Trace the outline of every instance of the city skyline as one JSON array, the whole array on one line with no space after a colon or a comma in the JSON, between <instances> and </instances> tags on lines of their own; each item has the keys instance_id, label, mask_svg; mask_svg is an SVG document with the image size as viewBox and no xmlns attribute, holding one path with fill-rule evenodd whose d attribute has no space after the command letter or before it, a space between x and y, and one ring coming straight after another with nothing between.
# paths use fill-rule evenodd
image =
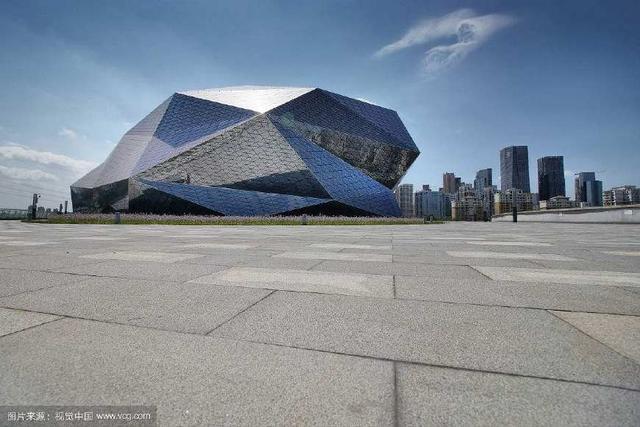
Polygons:
<instances>
[{"instance_id":1,"label":"city skyline","mask_svg":"<svg viewBox=\"0 0 640 427\"><path fill-rule=\"evenodd\" d=\"M605 187L640 184L638 138L640 134L639 112L640 32L634 20L640 10L637 2L623 1L603 6L596 2L478 2L453 5L448 1L408 2L399 7L394 3L344 2L256 4L215 4L194 2L188 9L173 3L91 3L60 1L3 2L0 6L1 79L7 82L0 107L0 174L6 181L1 198L8 207L25 207L33 191L43 192L43 204L54 207L69 196L68 185L105 159L117 141L155 105L179 90L251 84L287 86L321 87L396 110L422 153L402 182L439 183L443 171L457 171L465 182L472 182L478 169L493 168L495 184L500 181L497 150L508 145L529 145L529 169L533 171L538 157L564 155L567 195L573 197L573 173L595 170ZM530 187L537 188L535 174L530 174Z\"/></svg>"}]
</instances>

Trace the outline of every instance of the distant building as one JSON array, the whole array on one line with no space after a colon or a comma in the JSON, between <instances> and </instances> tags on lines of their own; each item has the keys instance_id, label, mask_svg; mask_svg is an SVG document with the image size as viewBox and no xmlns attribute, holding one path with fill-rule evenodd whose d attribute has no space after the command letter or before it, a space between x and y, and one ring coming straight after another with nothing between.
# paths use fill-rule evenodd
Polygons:
<instances>
[{"instance_id":1,"label":"distant building","mask_svg":"<svg viewBox=\"0 0 640 427\"><path fill-rule=\"evenodd\" d=\"M532 210L536 210L539 209L539 201L540 201L538 193L531 193L531 196Z\"/></svg>"},{"instance_id":2,"label":"distant building","mask_svg":"<svg viewBox=\"0 0 640 427\"><path fill-rule=\"evenodd\" d=\"M443 219L451 216L451 201L449 195L439 191L431 191L427 186L423 186L423 190L419 191L415 193L415 205L416 217L423 218L433 217L435 219Z\"/></svg>"},{"instance_id":3,"label":"distant building","mask_svg":"<svg viewBox=\"0 0 640 427\"><path fill-rule=\"evenodd\" d=\"M494 201L495 194L497 190L496 186L488 186L483 189L481 196L482 197L483 209L485 220L490 220L493 215L495 214Z\"/></svg>"},{"instance_id":4,"label":"distant building","mask_svg":"<svg viewBox=\"0 0 640 427\"><path fill-rule=\"evenodd\" d=\"M494 195L494 207L496 215L512 212L514 205L516 206L518 211L528 211L533 209L533 197L532 193L513 188L504 191L498 192Z\"/></svg>"},{"instance_id":5,"label":"distant building","mask_svg":"<svg viewBox=\"0 0 640 427\"><path fill-rule=\"evenodd\" d=\"M400 208L402 217L415 217L414 207L414 203L413 184L400 184L396 189L395 193L396 199Z\"/></svg>"},{"instance_id":6,"label":"distant building","mask_svg":"<svg viewBox=\"0 0 640 427\"><path fill-rule=\"evenodd\" d=\"M443 174L443 184L442 191L447 194L455 194L458 190L460 183L460 178L456 177L454 173L447 172Z\"/></svg>"},{"instance_id":7,"label":"distant building","mask_svg":"<svg viewBox=\"0 0 640 427\"><path fill-rule=\"evenodd\" d=\"M538 173L538 188L539 198L542 202L556 196L566 196L565 184L563 156L548 156L537 159Z\"/></svg>"},{"instance_id":8,"label":"distant building","mask_svg":"<svg viewBox=\"0 0 640 427\"><path fill-rule=\"evenodd\" d=\"M555 196L545 200L540 200L539 204L541 210L550 209L562 209L571 208L575 207L575 203L565 196Z\"/></svg>"},{"instance_id":9,"label":"distant building","mask_svg":"<svg viewBox=\"0 0 640 427\"><path fill-rule=\"evenodd\" d=\"M586 205L595 207L598 206L603 206L603 200L602 196L603 190L602 181L596 180L592 181L587 181L584 186L586 199Z\"/></svg>"},{"instance_id":10,"label":"distant building","mask_svg":"<svg viewBox=\"0 0 640 427\"><path fill-rule=\"evenodd\" d=\"M633 204L640 204L640 188L630 185L626 185L624 186L614 187L608 190L603 193L603 202L605 206L617 206Z\"/></svg>"},{"instance_id":11,"label":"distant building","mask_svg":"<svg viewBox=\"0 0 640 427\"><path fill-rule=\"evenodd\" d=\"M521 190L526 193L530 193L528 154L528 146L511 146L501 149L500 155L501 189L503 192L514 188Z\"/></svg>"},{"instance_id":12,"label":"distant building","mask_svg":"<svg viewBox=\"0 0 640 427\"><path fill-rule=\"evenodd\" d=\"M595 172L581 172L576 175L574 182L575 200L577 206L603 206L602 193L602 182L596 179Z\"/></svg>"},{"instance_id":13,"label":"distant building","mask_svg":"<svg viewBox=\"0 0 640 427\"><path fill-rule=\"evenodd\" d=\"M488 168L477 171L475 180L474 181L474 188L477 194L481 194L486 187L492 187L492 168Z\"/></svg>"},{"instance_id":14,"label":"distant building","mask_svg":"<svg viewBox=\"0 0 640 427\"><path fill-rule=\"evenodd\" d=\"M457 199L451 202L451 211L452 219L458 221L481 221L485 219L484 214L484 207L482 199L478 195L475 190L471 185L464 185L458 190Z\"/></svg>"}]
</instances>

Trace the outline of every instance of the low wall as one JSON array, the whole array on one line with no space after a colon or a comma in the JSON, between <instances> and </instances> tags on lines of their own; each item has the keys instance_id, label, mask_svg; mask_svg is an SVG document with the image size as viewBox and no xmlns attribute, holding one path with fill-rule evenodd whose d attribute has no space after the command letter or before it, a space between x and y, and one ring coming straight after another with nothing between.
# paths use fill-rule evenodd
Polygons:
<instances>
[{"instance_id":1,"label":"low wall","mask_svg":"<svg viewBox=\"0 0 640 427\"><path fill-rule=\"evenodd\" d=\"M517 216L518 222L543 222L566 223L619 223L640 224L640 205L630 205L628 206L596 207L584 208L560 209L529 211L518 212ZM512 222L512 213L497 215L492 217L492 221L503 221Z\"/></svg>"}]
</instances>

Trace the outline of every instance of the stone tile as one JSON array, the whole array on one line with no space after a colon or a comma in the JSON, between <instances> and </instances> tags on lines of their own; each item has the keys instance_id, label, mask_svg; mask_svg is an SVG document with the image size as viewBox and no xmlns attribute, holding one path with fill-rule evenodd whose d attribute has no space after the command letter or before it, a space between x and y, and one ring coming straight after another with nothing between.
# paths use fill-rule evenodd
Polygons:
<instances>
[{"instance_id":1,"label":"stone tile","mask_svg":"<svg viewBox=\"0 0 640 427\"><path fill-rule=\"evenodd\" d=\"M215 286L190 283L179 284L167 282L146 281L114 278L94 278L81 283L51 288L0 299L0 304L6 307L19 308L36 311L82 318L144 326L161 329L201 334L206 333L269 294L267 290L236 287Z\"/></svg>"},{"instance_id":2,"label":"stone tile","mask_svg":"<svg viewBox=\"0 0 640 427\"><path fill-rule=\"evenodd\" d=\"M7 296L64 284L86 280L86 277L75 275L36 271L5 269L0 269L0 297Z\"/></svg>"},{"instance_id":3,"label":"stone tile","mask_svg":"<svg viewBox=\"0 0 640 427\"><path fill-rule=\"evenodd\" d=\"M39 241L17 240L2 240L1 242L0 240L0 245L9 246L23 247L24 246L33 246L50 245L54 244L54 242L44 241Z\"/></svg>"},{"instance_id":4,"label":"stone tile","mask_svg":"<svg viewBox=\"0 0 640 427\"><path fill-rule=\"evenodd\" d=\"M393 421L393 369L389 362L248 343L244 343L88 321L65 319L0 340L0 370L3 374L3 385L0 389L0 400L5 404L40 402L63 405L74 404L127 405L136 404L157 405L159 425L391 425Z\"/></svg>"},{"instance_id":5,"label":"stone tile","mask_svg":"<svg viewBox=\"0 0 640 427\"><path fill-rule=\"evenodd\" d=\"M204 256L200 254L174 253L160 252L129 251L115 251L111 252L108 252L96 254L84 255L80 257L99 260L114 260L137 261L144 261L164 263L173 263Z\"/></svg>"},{"instance_id":6,"label":"stone tile","mask_svg":"<svg viewBox=\"0 0 640 427\"><path fill-rule=\"evenodd\" d=\"M101 236L78 236L76 237L68 237L64 239L67 240L78 240L83 241L81 240L96 241L121 241L126 239L123 237Z\"/></svg>"},{"instance_id":7,"label":"stone tile","mask_svg":"<svg viewBox=\"0 0 640 427\"><path fill-rule=\"evenodd\" d=\"M604 253L612 255L635 257L640 256L640 251L605 251Z\"/></svg>"},{"instance_id":8,"label":"stone tile","mask_svg":"<svg viewBox=\"0 0 640 427\"><path fill-rule=\"evenodd\" d=\"M433 259L425 258L420 262L404 262L405 258L399 258L394 255L394 263L378 263L353 261L349 262L345 261L336 261L326 260L315 264L311 269L319 271L329 271L349 273L379 274L384 275L426 276L433 273L433 268L443 265L468 268L464 265L461 265L461 261L455 262L453 258L448 258L449 262L445 263L439 263ZM526 261L514 261L517 263L522 263L527 266L534 266ZM505 260L488 260L491 261L497 261L504 264Z\"/></svg>"},{"instance_id":9,"label":"stone tile","mask_svg":"<svg viewBox=\"0 0 640 427\"><path fill-rule=\"evenodd\" d=\"M565 312L553 311L554 314L597 340L612 348L618 352L640 363L640 317L634 316L625 316L605 314L599 314L575 312Z\"/></svg>"},{"instance_id":10,"label":"stone tile","mask_svg":"<svg viewBox=\"0 0 640 427\"><path fill-rule=\"evenodd\" d=\"M0 268L18 269L27 270L37 270L41 271L54 269L69 266L74 266L86 264L95 264L101 261L79 258L74 255L61 253L61 255L51 254L33 256L28 254L24 254L0 258Z\"/></svg>"},{"instance_id":11,"label":"stone tile","mask_svg":"<svg viewBox=\"0 0 640 427\"><path fill-rule=\"evenodd\" d=\"M581 285L627 286L640 286L640 274L636 273L628 273L608 271L587 271L573 270L551 269L506 268L497 267L473 266L479 271L495 280L527 282L546 283L559 283Z\"/></svg>"},{"instance_id":12,"label":"stone tile","mask_svg":"<svg viewBox=\"0 0 640 427\"><path fill-rule=\"evenodd\" d=\"M447 302L547 309L640 315L640 295L631 295L618 287L537 283L503 282L489 280L478 273L482 278L465 278L453 275L413 276L396 276L396 298ZM455 267L462 269L469 267Z\"/></svg>"},{"instance_id":13,"label":"stone tile","mask_svg":"<svg viewBox=\"0 0 640 427\"><path fill-rule=\"evenodd\" d=\"M263 288L304 292L316 292L320 293L393 298L393 277L380 275L352 274L300 270L235 267L207 276L200 277L190 282L197 283L230 286L239 286L255 288Z\"/></svg>"},{"instance_id":14,"label":"stone tile","mask_svg":"<svg viewBox=\"0 0 640 427\"><path fill-rule=\"evenodd\" d=\"M182 245L182 247L187 248L203 248L214 249L235 250L242 250L249 249L255 247L255 245L247 244L222 243L221 243L194 243Z\"/></svg>"},{"instance_id":15,"label":"stone tile","mask_svg":"<svg viewBox=\"0 0 640 427\"><path fill-rule=\"evenodd\" d=\"M389 245L383 245L361 244L356 244L334 243L318 243L314 244L310 244L309 247L313 248L326 249L351 249L374 250L391 250L393 246Z\"/></svg>"},{"instance_id":16,"label":"stone tile","mask_svg":"<svg viewBox=\"0 0 640 427\"><path fill-rule=\"evenodd\" d=\"M439 425L468 425L481 426L510 425L514 426L533 425L595 426L611 425L622 426L637 426L640 422L640 392L566 382L442 368L403 364L398 364L397 371L399 425L412 426Z\"/></svg>"},{"instance_id":17,"label":"stone tile","mask_svg":"<svg viewBox=\"0 0 640 427\"><path fill-rule=\"evenodd\" d=\"M394 253L393 257L394 263L417 264L446 265L476 265L500 267L537 267L538 265L530 260L524 259L485 258L462 258L449 256L444 252L427 253L412 255Z\"/></svg>"},{"instance_id":18,"label":"stone tile","mask_svg":"<svg viewBox=\"0 0 640 427\"><path fill-rule=\"evenodd\" d=\"M273 256L276 258L309 259L322 260L357 261L362 262L392 262L392 256L384 254L362 253L347 253L325 252L311 252L287 252L276 255Z\"/></svg>"},{"instance_id":19,"label":"stone tile","mask_svg":"<svg viewBox=\"0 0 640 427\"><path fill-rule=\"evenodd\" d=\"M0 337L20 331L58 319L60 317L51 315L3 308L0 308Z\"/></svg>"},{"instance_id":20,"label":"stone tile","mask_svg":"<svg viewBox=\"0 0 640 427\"><path fill-rule=\"evenodd\" d=\"M536 260L558 261L562 261L566 262L570 261L574 261L577 259L555 254L527 253L495 252L485 251L481 252L469 251L446 251L447 255L460 258L478 258L501 259L513 259Z\"/></svg>"},{"instance_id":21,"label":"stone tile","mask_svg":"<svg viewBox=\"0 0 640 427\"><path fill-rule=\"evenodd\" d=\"M215 336L390 359L517 374L587 382L640 389L640 365L618 354L543 310L465 305L284 292L277 292L214 331Z\"/></svg>"},{"instance_id":22,"label":"stone tile","mask_svg":"<svg viewBox=\"0 0 640 427\"><path fill-rule=\"evenodd\" d=\"M129 261L111 260L93 264L76 266L56 269L55 271L77 274L98 276L105 277L115 277L165 281L182 282L190 280L200 276L211 274L224 269L228 267L222 265L206 264L193 264L175 263L141 262Z\"/></svg>"},{"instance_id":23,"label":"stone tile","mask_svg":"<svg viewBox=\"0 0 640 427\"><path fill-rule=\"evenodd\" d=\"M494 246L511 246L534 247L546 247L553 246L551 243L539 242L523 241L519 242L515 241L466 241L465 243L469 245Z\"/></svg>"}]
</instances>

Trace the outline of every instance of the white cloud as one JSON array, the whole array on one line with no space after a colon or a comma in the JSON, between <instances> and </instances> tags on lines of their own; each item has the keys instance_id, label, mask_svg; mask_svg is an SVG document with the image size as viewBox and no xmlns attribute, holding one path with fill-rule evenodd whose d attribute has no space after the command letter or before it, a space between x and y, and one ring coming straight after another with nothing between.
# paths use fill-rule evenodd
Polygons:
<instances>
[{"instance_id":1,"label":"white cloud","mask_svg":"<svg viewBox=\"0 0 640 427\"><path fill-rule=\"evenodd\" d=\"M79 139L79 135L75 130L65 127L63 127L58 133L58 135L67 138L72 141L76 141Z\"/></svg>"},{"instance_id":2,"label":"white cloud","mask_svg":"<svg viewBox=\"0 0 640 427\"><path fill-rule=\"evenodd\" d=\"M11 144L9 145L0 146L0 158L15 160L25 160L47 165L56 165L67 169L77 174L82 174L97 166L96 162L75 159L64 155L44 151L40 151L19 145Z\"/></svg>"},{"instance_id":3,"label":"white cloud","mask_svg":"<svg viewBox=\"0 0 640 427\"><path fill-rule=\"evenodd\" d=\"M455 34L460 24L461 20L472 17L475 13L469 9L461 9L438 18L426 19L408 30L403 37L396 41L379 49L373 56L382 57L388 54L419 44L424 44L437 39Z\"/></svg>"},{"instance_id":4,"label":"white cloud","mask_svg":"<svg viewBox=\"0 0 640 427\"><path fill-rule=\"evenodd\" d=\"M56 181L59 179L55 175L36 169L29 169L12 167L8 167L0 165L0 174L8 178L15 180L43 181Z\"/></svg>"},{"instance_id":5,"label":"white cloud","mask_svg":"<svg viewBox=\"0 0 640 427\"><path fill-rule=\"evenodd\" d=\"M405 35L398 40L379 49L373 56L380 58L387 55L412 46L425 44L449 37L456 37L456 42L434 46L426 51L423 61L424 70L428 73L433 73L447 68L460 62L471 52L486 42L496 32L514 24L516 20L511 16L499 14L477 15L470 9L460 9L444 16L425 20L408 30Z\"/></svg>"}]
</instances>

